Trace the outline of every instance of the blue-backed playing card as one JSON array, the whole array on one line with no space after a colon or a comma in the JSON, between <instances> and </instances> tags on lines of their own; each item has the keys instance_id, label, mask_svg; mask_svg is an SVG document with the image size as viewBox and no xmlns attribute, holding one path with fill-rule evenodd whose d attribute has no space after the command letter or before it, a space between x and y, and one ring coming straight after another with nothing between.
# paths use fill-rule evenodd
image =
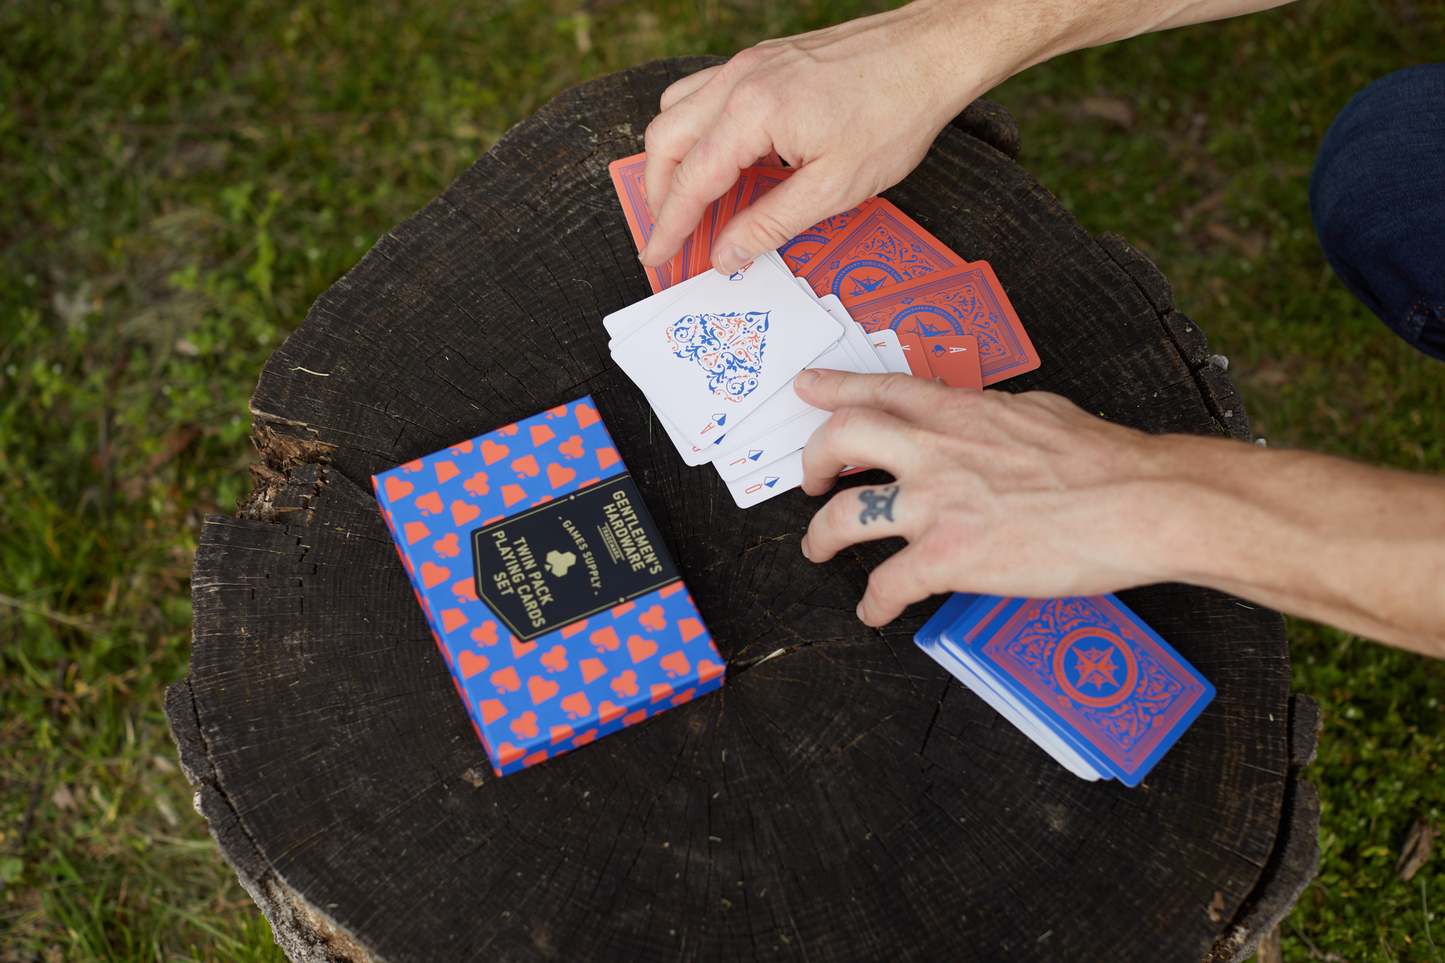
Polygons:
<instances>
[{"instance_id":1,"label":"blue-backed playing card","mask_svg":"<svg viewBox=\"0 0 1445 963\"><path fill-rule=\"evenodd\" d=\"M1003 715L1021 714L1031 726L1043 729L1102 775L1136 787L1214 697L1215 688L1149 626L1112 595L1044 600L961 595L949 600L915 637L918 644L953 672L955 662L1013 711ZM1041 741L1067 768L1073 767ZM972 689L972 681L955 672Z\"/></svg>"}]
</instances>

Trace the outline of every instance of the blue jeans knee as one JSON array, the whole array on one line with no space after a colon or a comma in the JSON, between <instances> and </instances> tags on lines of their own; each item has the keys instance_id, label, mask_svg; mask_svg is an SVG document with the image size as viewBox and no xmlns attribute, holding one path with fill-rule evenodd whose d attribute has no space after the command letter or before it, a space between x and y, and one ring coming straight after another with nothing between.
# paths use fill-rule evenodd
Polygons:
<instances>
[{"instance_id":1,"label":"blue jeans knee","mask_svg":"<svg viewBox=\"0 0 1445 963\"><path fill-rule=\"evenodd\" d=\"M1316 159L1310 182L1310 210L1326 259L1350 291L1405 340L1427 354L1445 361L1445 62L1402 69L1368 85L1351 99L1326 132Z\"/></svg>"}]
</instances>

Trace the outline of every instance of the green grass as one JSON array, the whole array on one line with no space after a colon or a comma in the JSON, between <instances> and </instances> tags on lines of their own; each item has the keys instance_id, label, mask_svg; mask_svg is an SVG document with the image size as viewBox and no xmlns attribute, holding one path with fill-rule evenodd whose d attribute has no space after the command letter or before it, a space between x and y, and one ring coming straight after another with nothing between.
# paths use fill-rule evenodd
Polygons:
<instances>
[{"instance_id":1,"label":"green grass","mask_svg":"<svg viewBox=\"0 0 1445 963\"><path fill-rule=\"evenodd\" d=\"M666 54L716 52L853 16L877 6L716 0L595 2L589 15L564 2L218 3L13 1L0 8L0 248L0 774L0 960L280 960L266 928L209 841L164 731L160 691L187 671L189 564L204 513L234 510L250 460L246 403L262 363L314 299L387 229L436 194L500 134L560 90L594 75ZM1117 229L1156 260L1173 281L1178 301L1228 357L1260 437L1387 465L1441 471L1445 369L1396 342L1330 275L1313 239L1304 195L1313 151L1335 111L1367 80L1445 49L1445 11L1438 4L1312 3L1081 53L1038 67L994 92L1022 121L1025 165L1095 232ZM1424 914L1441 905L1438 858L1407 885L1394 880L1393 865L1410 822L1437 809L1445 792L1445 674L1442 665L1292 620L1295 687L1320 699L1327 723L1313 777L1324 796L1324 867L1285 928L1285 959L1438 961Z\"/></svg>"}]
</instances>

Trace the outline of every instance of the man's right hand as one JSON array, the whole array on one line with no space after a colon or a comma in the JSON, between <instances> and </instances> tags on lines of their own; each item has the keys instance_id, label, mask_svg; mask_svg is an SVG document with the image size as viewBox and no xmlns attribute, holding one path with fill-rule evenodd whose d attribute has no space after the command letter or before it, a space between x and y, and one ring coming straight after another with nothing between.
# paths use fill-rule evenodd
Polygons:
<instances>
[{"instance_id":1,"label":"man's right hand","mask_svg":"<svg viewBox=\"0 0 1445 963\"><path fill-rule=\"evenodd\" d=\"M903 8L795 37L768 41L739 53L727 64L699 72L672 85L662 96L662 111L647 128L645 189L657 221L641 260L648 266L662 265L677 252L710 203L734 185L740 172L775 150L797 173L733 218L714 241L713 266L728 274L763 252L774 249L822 219L853 206L902 180L922 159L940 130L981 92L1011 72L1005 67L989 69L980 56L959 56L958 4L921 0Z\"/></svg>"}]
</instances>

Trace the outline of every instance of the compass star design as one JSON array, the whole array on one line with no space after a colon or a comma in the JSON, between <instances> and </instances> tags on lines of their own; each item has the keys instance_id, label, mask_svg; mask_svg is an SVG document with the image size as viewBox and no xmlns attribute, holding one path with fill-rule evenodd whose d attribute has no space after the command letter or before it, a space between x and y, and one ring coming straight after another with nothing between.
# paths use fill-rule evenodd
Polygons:
<instances>
[{"instance_id":1,"label":"compass star design","mask_svg":"<svg viewBox=\"0 0 1445 963\"><path fill-rule=\"evenodd\" d=\"M1092 684L1098 691L1106 685L1115 686L1119 685L1114 673L1120 668L1112 662L1113 647L1103 650L1093 649L1077 651L1076 670L1078 674L1077 687Z\"/></svg>"}]
</instances>

